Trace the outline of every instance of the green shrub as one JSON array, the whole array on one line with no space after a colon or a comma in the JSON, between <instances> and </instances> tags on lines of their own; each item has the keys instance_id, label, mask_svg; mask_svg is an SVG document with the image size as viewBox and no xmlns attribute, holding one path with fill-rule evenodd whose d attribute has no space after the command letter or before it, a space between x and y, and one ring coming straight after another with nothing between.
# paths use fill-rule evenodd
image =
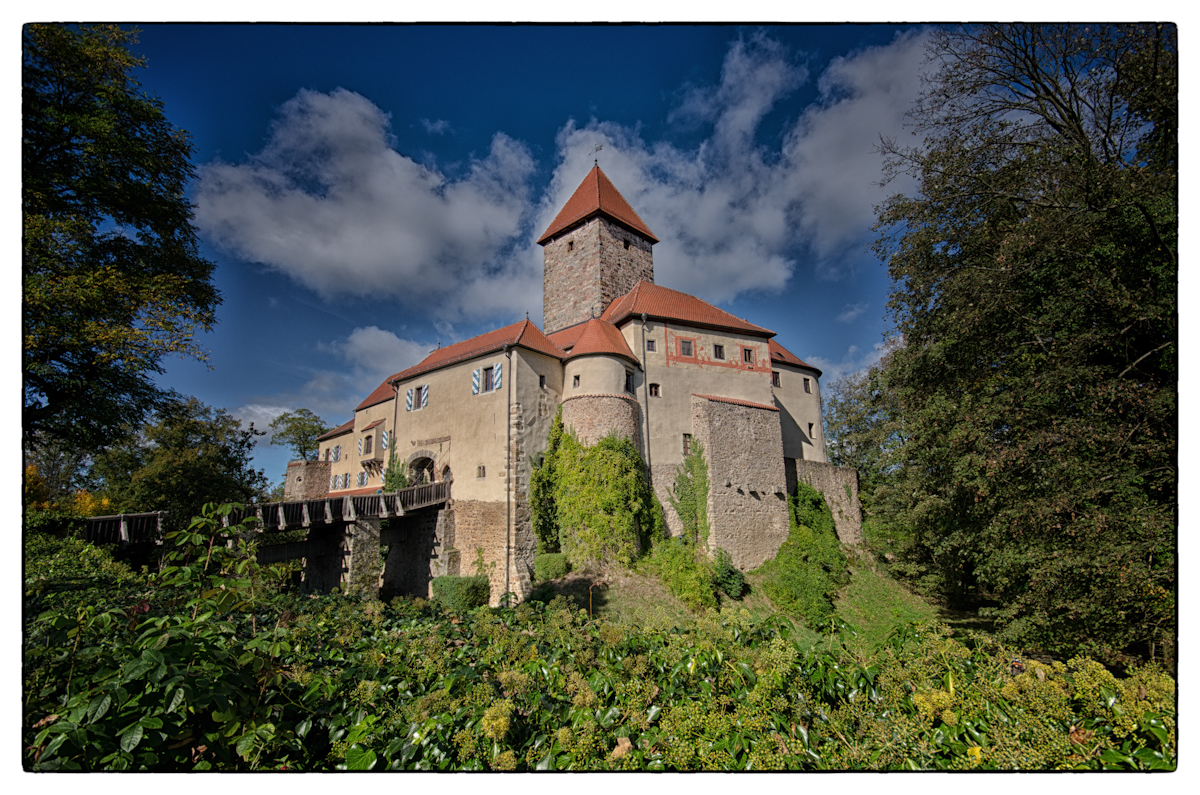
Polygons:
<instances>
[{"instance_id":1,"label":"green shrub","mask_svg":"<svg viewBox=\"0 0 1200 795\"><path fill-rule=\"evenodd\" d=\"M699 441L695 441L689 454L677 468L674 483L673 494L668 494L668 500L680 519L683 528L682 536L688 543L702 547L707 545L709 529L707 515L707 504L709 492L708 469L703 446Z\"/></svg>"},{"instance_id":2,"label":"green shrub","mask_svg":"<svg viewBox=\"0 0 1200 795\"><path fill-rule=\"evenodd\" d=\"M536 555L534 563L535 577L537 582L542 582L563 577L569 572L570 568L566 555L561 553L548 553Z\"/></svg>"},{"instance_id":3,"label":"green shrub","mask_svg":"<svg viewBox=\"0 0 1200 795\"><path fill-rule=\"evenodd\" d=\"M465 611L487 604L490 596L490 590L488 578L482 574L472 576L446 576L434 577L431 582L434 599L450 610Z\"/></svg>"},{"instance_id":4,"label":"green shrub","mask_svg":"<svg viewBox=\"0 0 1200 795\"><path fill-rule=\"evenodd\" d=\"M703 551L677 538L667 538L656 543L642 565L646 572L656 577L674 594L693 610L717 606L713 588L714 575L712 565Z\"/></svg>"},{"instance_id":5,"label":"green shrub","mask_svg":"<svg viewBox=\"0 0 1200 795\"><path fill-rule=\"evenodd\" d=\"M758 569L764 575L763 589L778 608L791 615L804 619L810 627L817 627L830 618L834 611L833 603L838 588L849 581L847 561L836 538L832 516L820 493L801 481L790 503L790 533L774 558Z\"/></svg>"},{"instance_id":6,"label":"green shrub","mask_svg":"<svg viewBox=\"0 0 1200 795\"><path fill-rule=\"evenodd\" d=\"M25 515L25 529L27 533L47 533L62 537L80 535L86 526L86 518L76 512L53 509L47 510L28 510Z\"/></svg>"},{"instance_id":7,"label":"green shrub","mask_svg":"<svg viewBox=\"0 0 1200 795\"><path fill-rule=\"evenodd\" d=\"M80 539L62 538L41 532L27 534L24 545L25 561L25 580L28 585L41 580L59 583L85 581L123 581L135 577L132 569L123 562L115 560L109 548L99 547Z\"/></svg>"},{"instance_id":8,"label":"green shrub","mask_svg":"<svg viewBox=\"0 0 1200 795\"><path fill-rule=\"evenodd\" d=\"M745 576L732 562L730 554L725 549L718 549L713 566L713 589L721 592L734 599L740 599L745 589Z\"/></svg>"}]
</instances>

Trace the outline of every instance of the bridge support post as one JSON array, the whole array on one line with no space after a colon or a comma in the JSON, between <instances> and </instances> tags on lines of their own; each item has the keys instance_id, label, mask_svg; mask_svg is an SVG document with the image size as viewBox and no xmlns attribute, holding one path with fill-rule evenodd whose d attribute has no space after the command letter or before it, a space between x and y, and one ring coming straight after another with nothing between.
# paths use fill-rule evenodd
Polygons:
<instances>
[{"instance_id":1,"label":"bridge support post","mask_svg":"<svg viewBox=\"0 0 1200 795\"><path fill-rule=\"evenodd\" d=\"M382 568L380 545L380 519L357 516L354 521L347 523L343 544L344 554L344 569L342 575L342 592L347 593L356 592L368 598L378 598Z\"/></svg>"}]
</instances>

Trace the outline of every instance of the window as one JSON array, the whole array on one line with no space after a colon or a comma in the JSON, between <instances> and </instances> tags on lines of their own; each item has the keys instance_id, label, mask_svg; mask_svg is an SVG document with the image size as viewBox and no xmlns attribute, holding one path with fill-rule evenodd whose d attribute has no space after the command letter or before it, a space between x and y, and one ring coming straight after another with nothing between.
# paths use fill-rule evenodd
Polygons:
<instances>
[{"instance_id":1,"label":"window","mask_svg":"<svg viewBox=\"0 0 1200 795\"><path fill-rule=\"evenodd\" d=\"M578 388L580 385L580 375L577 374L573 376L573 388Z\"/></svg>"},{"instance_id":2,"label":"window","mask_svg":"<svg viewBox=\"0 0 1200 795\"><path fill-rule=\"evenodd\" d=\"M479 465L477 468L477 478L482 478L486 477L486 467L483 465Z\"/></svg>"},{"instance_id":3,"label":"window","mask_svg":"<svg viewBox=\"0 0 1200 795\"><path fill-rule=\"evenodd\" d=\"M720 344L714 344L713 349L713 358L717 360L725 360L724 346Z\"/></svg>"},{"instance_id":4,"label":"window","mask_svg":"<svg viewBox=\"0 0 1200 795\"><path fill-rule=\"evenodd\" d=\"M656 352L656 341L652 339L646 341L646 350L649 352Z\"/></svg>"},{"instance_id":5,"label":"window","mask_svg":"<svg viewBox=\"0 0 1200 795\"><path fill-rule=\"evenodd\" d=\"M690 357L694 355L693 348L693 340L680 340L679 343L680 346L679 351L680 356Z\"/></svg>"},{"instance_id":6,"label":"window","mask_svg":"<svg viewBox=\"0 0 1200 795\"><path fill-rule=\"evenodd\" d=\"M325 461L328 462L331 460L332 450L331 448L326 448L325 453Z\"/></svg>"},{"instance_id":7,"label":"window","mask_svg":"<svg viewBox=\"0 0 1200 795\"><path fill-rule=\"evenodd\" d=\"M332 459L334 463L340 461L340 457L341 451L340 445L336 445L333 449L333 455Z\"/></svg>"},{"instance_id":8,"label":"window","mask_svg":"<svg viewBox=\"0 0 1200 795\"><path fill-rule=\"evenodd\" d=\"M364 440L363 447L363 455L372 454L373 440L373 436L366 436Z\"/></svg>"},{"instance_id":9,"label":"window","mask_svg":"<svg viewBox=\"0 0 1200 795\"><path fill-rule=\"evenodd\" d=\"M494 367L488 367L483 369L482 376L482 391L487 392L492 391L495 387L495 371Z\"/></svg>"},{"instance_id":10,"label":"window","mask_svg":"<svg viewBox=\"0 0 1200 795\"><path fill-rule=\"evenodd\" d=\"M742 348L743 362L748 364L753 365L755 361L755 353L753 348Z\"/></svg>"},{"instance_id":11,"label":"window","mask_svg":"<svg viewBox=\"0 0 1200 795\"><path fill-rule=\"evenodd\" d=\"M624 245L624 249L626 250L630 249L630 240L626 239L623 241Z\"/></svg>"},{"instance_id":12,"label":"window","mask_svg":"<svg viewBox=\"0 0 1200 795\"><path fill-rule=\"evenodd\" d=\"M625 391L632 394L634 393L634 376L633 372L626 370L625 387Z\"/></svg>"},{"instance_id":13,"label":"window","mask_svg":"<svg viewBox=\"0 0 1200 795\"><path fill-rule=\"evenodd\" d=\"M574 241L568 241L567 246L567 250L569 251L573 251L574 245Z\"/></svg>"},{"instance_id":14,"label":"window","mask_svg":"<svg viewBox=\"0 0 1200 795\"><path fill-rule=\"evenodd\" d=\"M362 487L367 485L367 475L364 471L357 474L356 483L357 486Z\"/></svg>"},{"instance_id":15,"label":"window","mask_svg":"<svg viewBox=\"0 0 1200 795\"><path fill-rule=\"evenodd\" d=\"M683 434L683 454L685 457L691 454L692 442L692 434Z\"/></svg>"},{"instance_id":16,"label":"window","mask_svg":"<svg viewBox=\"0 0 1200 795\"><path fill-rule=\"evenodd\" d=\"M406 412L423 408L428 405L428 385L420 385L407 391L406 400Z\"/></svg>"},{"instance_id":17,"label":"window","mask_svg":"<svg viewBox=\"0 0 1200 795\"><path fill-rule=\"evenodd\" d=\"M545 389L546 385L546 377L543 375L539 375L539 388Z\"/></svg>"},{"instance_id":18,"label":"window","mask_svg":"<svg viewBox=\"0 0 1200 795\"><path fill-rule=\"evenodd\" d=\"M811 393L811 386L809 378L805 377L803 380L804 392L807 393Z\"/></svg>"},{"instance_id":19,"label":"window","mask_svg":"<svg viewBox=\"0 0 1200 795\"><path fill-rule=\"evenodd\" d=\"M660 397L660 384L649 384L649 393L650 397Z\"/></svg>"},{"instance_id":20,"label":"window","mask_svg":"<svg viewBox=\"0 0 1200 795\"><path fill-rule=\"evenodd\" d=\"M810 439L814 438L814 423L808 423L808 435Z\"/></svg>"},{"instance_id":21,"label":"window","mask_svg":"<svg viewBox=\"0 0 1200 795\"><path fill-rule=\"evenodd\" d=\"M777 387L781 387L780 374L778 371L772 371L772 386Z\"/></svg>"}]
</instances>

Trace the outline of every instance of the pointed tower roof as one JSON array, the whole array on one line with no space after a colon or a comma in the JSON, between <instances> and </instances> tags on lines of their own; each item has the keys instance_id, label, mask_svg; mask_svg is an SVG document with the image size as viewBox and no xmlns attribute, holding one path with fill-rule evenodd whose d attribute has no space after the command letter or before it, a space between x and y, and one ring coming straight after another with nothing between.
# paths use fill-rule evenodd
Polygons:
<instances>
[{"instance_id":1,"label":"pointed tower roof","mask_svg":"<svg viewBox=\"0 0 1200 795\"><path fill-rule=\"evenodd\" d=\"M640 365L638 359L634 356L621 332L614 325L594 317L584 323L550 335L549 340L566 352L566 361L584 355L613 355L622 357Z\"/></svg>"},{"instance_id":2,"label":"pointed tower roof","mask_svg":"<svg viewBox=\"0 0 1200 795\"><path fill-rule=\"evenodd\" d=\"M649 239L653 243L659 242L650 230L600 168L596 165L588 174L538 241L539 245L545 245L551 237L568 228L595 215L601 214Z\"/></svg>"}]
</instances>

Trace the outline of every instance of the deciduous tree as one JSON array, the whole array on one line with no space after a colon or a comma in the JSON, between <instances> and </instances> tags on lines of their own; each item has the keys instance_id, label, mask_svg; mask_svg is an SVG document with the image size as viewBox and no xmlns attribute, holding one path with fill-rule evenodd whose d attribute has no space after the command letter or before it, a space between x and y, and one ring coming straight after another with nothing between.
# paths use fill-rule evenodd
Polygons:
<instances>
[{"instance_id":1,"label":"deciduous tree","mask_svg":"<svg viewBox=\"0 0 1200 795\"><path fill-rule=\"evenodd\" d=\"M195 339L196 330L210 330L220 298L211 281L213 264L200 256L185 187L192 174L189 137L169 123L160 101L141 92L131 73L145 62L130 52L136 33L111 26L27 25L23 33L23 299L24 426L27 446L42 432L85 450L99 450L124 426L137 425L169 396L151 380L168 354L205 358Z\"/></svg>"},{"instance_id":2,"label":"deciduous tree","mask_svg":"<svg viewBox=\"0 0 1200 795\"><path fill-rule=\"evenodd\" d=\"M319 453L318 438L330 429L319 416L304 407L292 412L285 412L273 420L269 426L272 433L270 441L275 445L285 446L291 449L299 460L316 460Z\"/></svg>"},{"instance_id":3,"label":"deciduous tree","mask_svg":"<svg viewBox=\"0 0 1200 795\"><path fill-rule=\"evenodd\" d=\"M1008 639L1059 653L1089 653L1113 662L1128 652L1156 654L1173 633L1177 407L1176 101L1175 30L1171 25L997 25L939 30L930 43L931 75L912 116L923 143L912 148L885 141L891 168L917 177L918 193L893 197L881 207L879 249L896 284L889 307L905 344L888 359L887 382L904 416L907 439L900 462L910 477L897 516L914 534L909 557L940 577L945 595L967 600L987 596L1000 606L991 611Z\"/></svg>"}]
</instances>

